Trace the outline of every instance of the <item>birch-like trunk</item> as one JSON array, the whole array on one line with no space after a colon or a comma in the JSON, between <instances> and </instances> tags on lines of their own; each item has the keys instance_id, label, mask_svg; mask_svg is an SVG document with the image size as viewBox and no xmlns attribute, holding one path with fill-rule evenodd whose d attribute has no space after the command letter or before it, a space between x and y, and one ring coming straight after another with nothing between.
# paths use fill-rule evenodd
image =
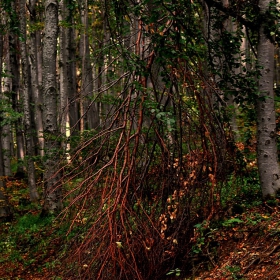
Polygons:
<instances>
[{"instance_id":1,"label":"birch-like trunk","mask_svg":"<svg viewBox=\"0 0 280 280\"><path fill-rule=\"evenodd\" d=\"M31 76L32 100L34 104L34 120L36 132L36 143L38 150L38 154L43 157L44 155L44 149L43 126L42 101L42 61L41 57L42 55L41 48L41 44L40 31L36 30L31 30L30 34L29 53L29 60ZM36 23L37 19L36 8L36 0L31 0L29 5L30 17L30 24L33 25Z\"/></svg>"},{"instance_id":2,"label":"birch-like trunk","mask_svg":"<svg viewBox=\"0 0 280 280\"><path fill-rule=\"evenodd\" d=\"M70 135L69 111L69 106L68 102L69 92L68 93L69 88L67 74L68 76L67 66L69 55L69 38L68 27L62 25L64 24L60 24L59 41L60 50L59 55L60 66L59 70L60 80L59 79L60 85L60 110L59 114L60 126L60 132L62 136L61 146L63 151L68 152L71 144L67 143L67 139ZM59 21L64 22L68 20L69 14L65 1L59 1L59 8L60 11L59 16ZM67 156L66 158L68 161L69 159Z\"/></svg>"},{"instance_id":3,"label":"birch-like trunk","mask_svg":"<svg viewBox=\"0 0 280 280\"><path fill-rule=\"evenodd\" d=\"M275 196L276 192L280 187L280 168L277 159L276 128L273 82L274 74L274 45L267 37L264 32L264 26L262 25L260 29L258 48L258 62L261 67L262 65L261 76L259 80L259 88L260 96L256 103L257 117L257 155L259 172L261 187L264 198L271 196ZM269 7L270 0L264 0L259 3L261 13L264 14Z\"/></svg>"},{"instance_id":4,"label":"birch-like trunk","mask_svg":"<svg viewBox=\"0 0 280 280\"><path fill-rule=\"evenodd\" d=\"M23 122L24 122L25 141L26 147L27 165L28 183L30 195L30 201L36 201L40 198L37 190L35 176L35 170L34 163L32 158L34 155L34 148L32 136L32 131L31 110L30 106L31 94L31 80L29 68L28 63L27 51L26 40L26 9L25 11L26 4L26 0L20 0L20 28L22 39L20 43L21 57L21 64L22 86L23 108L24 118Z\"/></svg>"},{"instance_id":5,"label":"birch-like trunk","mask_svg":"<svg viewBox=\"0 0 280 280\"><path fill-rule=\"evenodd\" d=\"M43 214L53 213L62 209L60 181L60 173L57 169L57 155L60 147L58 139L57 114L57 100L58 96L57 92L56 75L57 42L58 30L58 2L55 0L46 0L45 5L45 35L43 47L43 120L45 143L45 148L46 158L44 162L45 166L44 180L45 184Z\"/></svg>"}]
</instances>

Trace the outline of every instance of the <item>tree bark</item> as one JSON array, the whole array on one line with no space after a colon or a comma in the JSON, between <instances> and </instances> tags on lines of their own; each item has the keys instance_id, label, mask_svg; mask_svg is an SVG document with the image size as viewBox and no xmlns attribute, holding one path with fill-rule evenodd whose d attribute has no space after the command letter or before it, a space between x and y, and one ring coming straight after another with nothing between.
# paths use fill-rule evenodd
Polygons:
<instances>
[{"instance_id":1,"label":"tree bark","mask_svg":"<svg viewBox=\"0 0 280 280\"><path fill-rule=\"evenodd\" d=\"M20 0L20 27L21 35L23 40L20 42L21 56L22 90L23 103L25 140L26 146L27 165L28 183L30 195L30 201L36 201L40 198L37 190L35 176L35 168L33 160L34 152L34 148L32 136L32 131L31 110L30 106L31 94L31 83L30 70L28 66L27 50L26 43L26 13L25 8L26 4L26 0Z\"/></svg>"},{"instance_id":2,"label":"tree bark","mask_svg":"<svg viewBox=\"0 0 280 280\"><path fill-rule=\"evenodd\" d=\"M57 114L57 100L58 96L57 92L56 75L57 42L58 30L58 2L55 0L46 0L45 5L45 33L43 53L43 120L45 143L45 150L46 154L44 180L45 184L43 212L45 214L51 214L62 209L60 181L61 178L60 173L57 169L57 159L56 159L60 146L58 139Z\"/></svg>"},{"instance_id":3,"label":"tree bark","mask_svg":"<svg viewBox=\"0 0 280 280\"><path fill-rule=\"evenodd\" d=\"M262 25L260 29L260 34L258 46L258 62L261 67L261 76L259 80L259 93L260 95L256 103L257 119L257 155L259 172L261 187L264 198L274 196L280 187L280 170L277 159L276 128L275 106L274 101L273 79L274 77L274 45L267 37L264 32L264 26ZM269 7L270 0L264 0L259 3L260 11L263 15Z\"/></svg>"},{"instance_id":4,"label":"tree bark","mask_svg":"<svg viewBox=\"0 0 280 280\"><path fill-rule=\"evenodd\" d=\"M31 76L32 100L34 104L34 120L36 132L36 144L38 151L36 153L43 157L44 155L44 148L43 127L42 104L42 64L41 39L40 30L30 30L29 56L29 60ZM29 2L30 20L30 24L35 25L38 16L36 12L36 0L32 0Z\"/></svg>"},{"instance_id":5,"label":"tree bark","mask_svg":"<svg viewBox=\"0 0 280 280\"><path fill-rule=\"evenodd\" d=\"M59 37L60 49L59 56L60 66L59 70L60 80L60 110L59 114L60 126L60 132L62 136L61 146L63 150L66 155L66 159L68 160L67 154L70 148L69 144L67 144L67 139L70 135L69 110L68 97L69 99L69 87L68 83L69 81L67 77L68 71L67 65L69 56L69 36L68 27L61 24L60 27ZM60 22L64 22L68 20L69 14L68 9L64 0L59 2L59 11L60 9L59 20Z\"/></svg>"},{"instance_id":6,"label":"tree bark","mask_svg":"<svg viewBox=\"0 0 280 280\"><path fill-rule=\"evenodd\" d=\"M11 176L12 172L11 171L11 144L12 142L11 137L12 139L11 130L11 124L7 121L6 121L2 128L2 147L3 155L4 171L4 175L7 176ZM1 97L3 99L4 103L8 103L10 102L9 97L8 97L11 90L11 79L8 74L8 76L4 77L3 82L3 91ZM4 58L4 63L5 67L4 71L9 74L10 74L10 58L9 51L8 49ZM4 110L2 113L3 120L7 120L7 114ZM8 35L6 35L6 43L8 46Z\"/></svg>"},{"instance_id":7,"label":"tree bark","mask_svg":"<svg viewBox=\"0 0 280 280\"><path fill-rule=\"evenodd\" d=\"M0 125L0 218L4 217L5 218L9 217L11 214L10 207L4 192L5 188L5 184L4 177L5 173L4 172L3 151L2 146L2 125ZM3 53L3 45L4 37L0 32L0 73L2 73ZM4 120L3 119L2 112L0 112L0 121ZM2 96L2 88L0 85L0 96ZM2 78L0 75L0 82L2 85ZM2 19L0 19L0 23L2 24Z\"/></svg>"}]
</instances>

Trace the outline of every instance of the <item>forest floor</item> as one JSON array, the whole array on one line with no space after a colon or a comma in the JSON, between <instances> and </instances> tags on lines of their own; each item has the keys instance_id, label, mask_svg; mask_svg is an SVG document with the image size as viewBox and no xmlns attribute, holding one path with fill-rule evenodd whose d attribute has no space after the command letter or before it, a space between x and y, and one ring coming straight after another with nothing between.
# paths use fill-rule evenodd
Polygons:
<instances>
[{"instance_id":1,"label":"forest floor","mask_svg":"<svg viewBox=\"0 0 280 280\"><path fill-rule=\"evenodd\" d=\"M196 254L193 259L194 267L192 274L188 278L175 277L175 275L166 276L166 279L195 279L200 280L220 279L280 279L280 201L275 201L265 205L260 201L243 210L239 215L228 215L221 221L209 225L205 231L201 231L199 238L201 251ZM28 193L24 191L22 182L13 181L9 187L12 189L10 200L16 210L13 221L0 221L0 280L61 279L53 273L56 269L58 256L63 251L63 247L67 241L66 235L67 227L58 229L54 219L41 219L40 210L25 204Z\"/></svg>"},{"instance_id":2,"label":"forest floor","mask_svg":"<svg viewBox=\"0 0 280 280\"><path fill-rule=\"evenodd\" d=\"M209 243L214 240L219 244L214 250L206 247L206 262L198 264L197 271L201 270L200 266L207 266L211 268L197 274L200 276L193 279L202 279L204 280L217 279L221 280L226 279L280 279L280 208L276 207L267 206L260 206L251 208L242 214L231 218L224 222L224 227L212 232L208 239Z\"/></svg>"}]
</instances>

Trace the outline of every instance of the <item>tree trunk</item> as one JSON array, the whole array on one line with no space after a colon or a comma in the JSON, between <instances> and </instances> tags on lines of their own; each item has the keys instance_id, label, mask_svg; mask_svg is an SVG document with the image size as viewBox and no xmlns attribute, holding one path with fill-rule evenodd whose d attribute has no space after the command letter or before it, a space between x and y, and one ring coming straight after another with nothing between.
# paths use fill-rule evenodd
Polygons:
<instances>
[{"instance_id":1,"label":"tree trunk","mask_svg":"<svg viewBox=\"0 0 280 280\"><path fill-rule=\"evenodd\" d=\"M11 137L12 139L11 130L11 125L9 121L7 121L7 114L5 111L2 114L3 120L6 120L6 121L2 128L2 147L3 155L4 171L4 175L7 176L11 176L12 172L11 171L11 144L12 142ZM11 106L8 103L9 103L9 99L8 97L11 90L11 79L8 74L3 80L3 92L1 96L2 100L3 98L3 103L7 103L7 105L7 106ZM4 60L5 69L6 73L10 74L10 60L9 51L8 49L5 57ZM8 44L8 34L7 37L6 43Z\"/></svg>"},{"instance_id":2,"label":"tree trunk","mask_svg":"<svg viewBox=\"0 0 280 280\"><path fill-rule=\"evenodd\" d=\"M44 180L45 184L43 214L50 214L62 209L60 181L61 176L59 170L57 170L57 161L56 157L59 151L60 145L58 140L57 113L57 97L56 70L58 23L58 4L56 0L46 0L45 5L45 33L43 55L43 120L45 143L46 158L44 162L45 166Z\"/></svg>"},{"instance_id":3,"label":"tree trunk","mask_svg":"<svg viewBox=\"0 0 280 280\"><path fill-rule=\"evenodd\" d=\"M67 53L66 64L67 71L66 76L67 76L68 94L68 109L71 134L77 133L78 129L79 116L78 111L77 92L76 65L76 32L74 28L75 24L75 17L74 13L76 12L69 8L67 12L68 14L68 18L67 20L69 25L66 30ZM75 0L68 0L68 5L74 5Z\"/></svg>"},{"instance_id":4,"label":"tree trunk","mask_svg":"<svg viewBox=\"0 0 280 280\"><path fill-rule=\"evenodd\" d=\"M26 148L27 164L28 183L30 194L30 201L36 201L40 198L37 190L35 176L35 169L33 160L32 156L34 156L34 147L32 139L32 131L31 110L30 106L31 94L31 80L30 73L28 65L27 51L26 42L26 13L25 8L26 4L26 0L20 0L20 27L21 35L24 40L20 42L21 56L22 89L24 120L24 127Z\"/></svg>"},{"instance_id":5,"label":"tree trunk","mask_svg":"<svg viewBox=\"0 0 280 280\"><path fill-rule=\"evenodd\" d=\"M42 54L41 50L41 46L40 30L31 30L30 34L29 53L30 53L29 58L29 63L31 67L30 72L31 70L31 80L32 96L32 100L34 104L34 120L36 132L36 146L38 150L36 153L43 157L44 155L44 148L43 127L42 104L42 89L41 91L42 83L42 63L41 58ZM36 7L36 0L31 0L29 6L30 16L30 20L31 26L35 24L37 20Z\"/></svg>"},{"instance_id":6,"label":"tree trunk","mask_svg":"<svg viewBox=\"0 0 280 280\"><path fill-rule=\"evenodd\" d=\"M69 88L68 81L69 81L67 77L68 71L67 65L69 56L69 35L67 26L60 25L59 40L60 46L60 50L59 54L60 54L59 62L60 68L59 67L60 73L59 72L60 77L60 110L59 114L60 126L60 132L62 136L61 146L63 151L67 154L70 148L69 144L67 144L67 139L70 135L69 112L69 106L68 102L69 92L68 93ZM65 1L60 1L59 6L60 11L59 18L59 22L64 22L68 20L69 14Z\"/></svg>"},{"instance_id":7,"label":"tree trunk","mask_svg":"<svg viewBox=\"0 0 280 280\"><path fill-rule=\"evenodd\" d=\"M264 26L261 26L258 47L258 62L261 67L261 76L259 80L259 88L260 96L256 103L257 117L257 155L259 172L261 187L264 198L272 196L275 196L276 192L280 187L280 169L277 160L276 128L274 96L273 86L274 70L274 46L264 33ZM264 14L269 7L270 0L264 0L259 3L261 13Z\"/></svg>"},{"instance_id":8,"label":"tree trunk","mask_svg":"<svg viewBox=\"0 0 280 280\"><path fill-rule=\"evenodd\" d=\"M6 197L4 193L5 186L4 175L5 175L4 170L3 156L2 141L2 127L0 124L0 218L4 217L5 218L10 216L11 214L10 208L7 201ZM4 37L0 32L0 73L2 73L3 53L3 45ZM2 112L0 112L0 121L4 120L3 119ZM0 85L0 96L2 96L2 88ZM0 82L2 85L2 78L0 75Z\"/></svg>"}]
</instances>

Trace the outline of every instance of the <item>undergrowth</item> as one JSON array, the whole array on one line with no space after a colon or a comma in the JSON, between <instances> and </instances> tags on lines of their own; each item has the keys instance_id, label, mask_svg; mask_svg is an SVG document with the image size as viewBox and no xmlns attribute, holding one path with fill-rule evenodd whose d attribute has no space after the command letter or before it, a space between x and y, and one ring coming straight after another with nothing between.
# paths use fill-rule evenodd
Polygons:
<instances>
[{"instance_id":1,"label":"undergrowth","mask_svg":"<svg viewBox=\"0 0 280 280\"><path fill-rule=\"evenodd\" d=\"M65 255L69 254L72 245L75 246L84 239L92 222L90 217L84 216L81 212L70 220L52 216L44 217L40 216L40 207L29 203L27 198L26 185L22 182L15 182L9 188L9 196L13 204L14 212L14 217L11 222L1 221L0 242L0 265L6 269L0 273L0 279L10 279L11 275L23 275L20 279L33 279L25 276L24 275L37 276L44 280L47 274L47 279L66 279L59 275L62 265L69 270L79 267L74 263L65 262ZM270 217L270 213L264 214L253 211L257 207L262 207L263 203L261 197L258 181L255 176L255 172L251 172L249 177L240 177L231 175L221 188L222 206L222 210L210 221L205 221L194 226L194 235L192 241L192 248L189 254L191 261L190 272L195 275L200 271L213 267L218 257L218 252L221 245L220 239L235 227L244 228L257 226L263 222L269 221ZM175 267L166 272L166 279L189 279L187 278L179 278L190 273L182 267ZM231 273L238 273L236 268L228 266L227 271ZM279 231L277 227L270 233L279 236ZM270 208L275 207L273 203L266 206L269 212ZM119 244L121 250L123 245ZM172 242L176 242L175 238ZM205 263L204 267L201 263Z\"/></svg>"}]
</instances>

